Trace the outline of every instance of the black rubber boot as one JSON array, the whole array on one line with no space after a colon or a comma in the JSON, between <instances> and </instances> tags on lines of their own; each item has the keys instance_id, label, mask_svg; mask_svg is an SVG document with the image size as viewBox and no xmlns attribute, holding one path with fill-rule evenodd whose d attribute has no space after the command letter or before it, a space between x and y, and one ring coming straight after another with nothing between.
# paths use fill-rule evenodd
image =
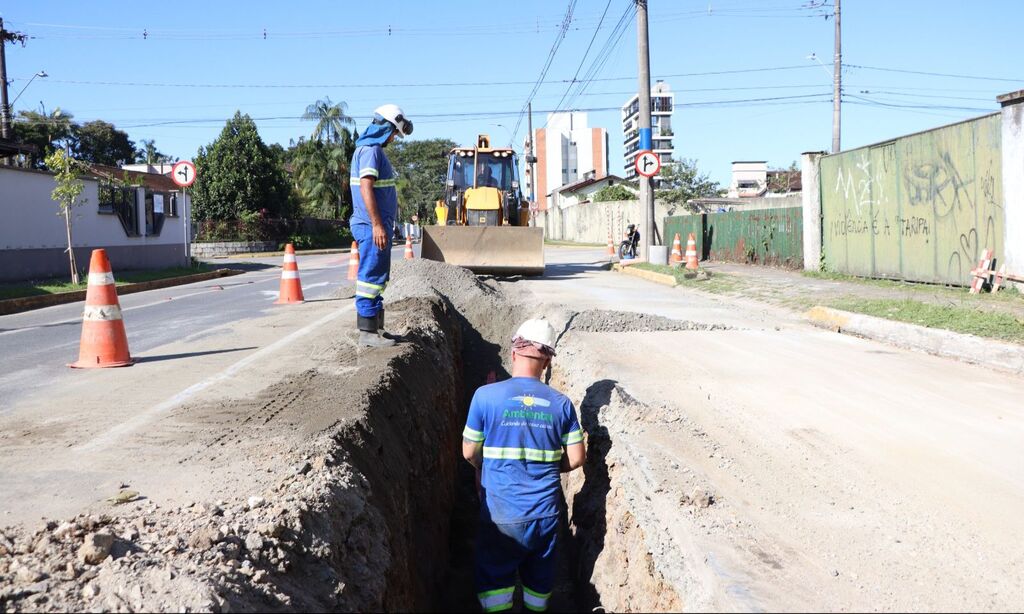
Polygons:
<instances>
[{"instance_id":1,"label":"black rubber boot","mask_svg":"<svg viewBox=\"0 0 1024 614\"><path fill-rule=\"evenodd\" d=\"M395 341L384 337L380 334L378 326L379 316L368 318L357 316L357 324L359 331L359 345L366 347L390 347L396 345Z\"/></svg>"},{"instance_id":2,"label":"black rubber boot","mask_svg":"<svg viewBox=\"0 0 1024 614\"><path fill-rule=\"evenodd\" d=\"M396 336L386 332L384 329L385 323L385 314L383 306L377 315L377 330L380 335L387 339L391 339L392 340L396 339Z\"/></svg>"}]
</instances>

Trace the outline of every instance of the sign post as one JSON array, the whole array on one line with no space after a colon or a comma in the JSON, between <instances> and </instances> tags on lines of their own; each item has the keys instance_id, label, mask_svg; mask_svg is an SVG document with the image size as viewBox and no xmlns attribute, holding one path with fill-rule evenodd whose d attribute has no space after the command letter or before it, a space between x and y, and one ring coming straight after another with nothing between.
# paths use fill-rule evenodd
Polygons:
<instances>
[{"instance_id":1,"label":"sign post","mask_svg":"<svg viewBox=\"0 0 1024 614\"><path fill-rule=\"evenodd\" d=\"M185 248L186 262L191 263L191 202L188 192L188 188L195 182L197 175L195 165L190 161L179 161L172 166L171 178L174 183L181 188L183 204L182 210L178 212L183 221L184 243Z\"/></svg>"}]
</instances>

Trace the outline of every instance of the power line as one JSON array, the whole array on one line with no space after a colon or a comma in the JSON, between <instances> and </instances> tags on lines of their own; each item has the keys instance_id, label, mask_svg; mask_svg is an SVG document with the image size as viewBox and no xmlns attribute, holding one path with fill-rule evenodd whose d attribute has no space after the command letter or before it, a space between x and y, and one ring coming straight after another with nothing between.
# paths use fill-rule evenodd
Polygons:
<instances>
[{"instance_id":1,"label":"power line","mask_svg":"<svg viewBox=\"0 0 1024 614\"><path fill-rule=\"evenodd\" d=\"M1023 82L1024 78L1001 78L985 76L954 74L920 71L860 65L848 64L843 63L843 67L878 71L920 75L967 79L993 81L1016 82Z\"/></svg>"}]
</instances>

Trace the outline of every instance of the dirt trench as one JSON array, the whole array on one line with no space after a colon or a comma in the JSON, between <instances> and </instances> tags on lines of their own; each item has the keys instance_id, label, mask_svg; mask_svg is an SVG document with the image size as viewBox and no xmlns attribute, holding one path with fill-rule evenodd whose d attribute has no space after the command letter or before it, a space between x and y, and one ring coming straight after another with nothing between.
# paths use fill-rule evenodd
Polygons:
<instances>
[{"instance_id":1,"label":"dirt trench","mask_svg":"<svg viewBox=\"0 0 1024 614\"><path fill-rule=\"evenodd\" d=\"M0 529L0 611L365 611L478 610L473 589L472 561L477 505L472 469L460 458L461 431L471 395L481 384L509 377L508 341L522 319L542 315L551 319L565 341L577 333L704 329L708 326L633 313L573 310L536 304L534 297L519 297L511 285L477 278L463 269L419 260L397 263L387 292L388 328L403 336L396 349L356 353L347 324L323 334L338 339L316 349L323 367L269 386L251 399L238 399L209 413L223 417L224 425L206 425L219 436L195 443L196 452L181 459L183 470L216 470L217 459L233 453L272 458L284 470L267 474L264 491L165 509L153 502L142 502L100 514L47 522L35 529ZM611 381L580 382L558 366L547 378L576 402L587 437L589 456L585 468L563 478L567 512L563 518L563 547L552 611L680 609L679 578L666 579L658 560L657 527L644 526L643 498L620 470L614 433L606 427L610 415L637 409ZM82 561L82 548L108 535L110 555L97 564ZM203 414L203 407L186 407L182 414ZM209 466L192 466L205 457Z\"/></svg>"}]
</instances>

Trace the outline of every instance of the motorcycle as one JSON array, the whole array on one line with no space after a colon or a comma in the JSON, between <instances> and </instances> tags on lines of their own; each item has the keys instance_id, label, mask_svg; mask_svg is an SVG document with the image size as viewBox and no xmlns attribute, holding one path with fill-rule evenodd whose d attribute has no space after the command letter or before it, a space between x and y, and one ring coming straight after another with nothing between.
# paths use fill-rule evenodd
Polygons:
<instances>
[{"instance_id":1,"label":"motorcycle","mask_svg":"<svg viewBox=\"0 0 1024 614\"><path fill-rule=\"evenodd\" d=\"M620 260L636 259L637 255L637 249L639 244L640 234L635 224L628 224L625 238L620 244L618 251L618 255Z\"/></svg>"}]
</instances>

